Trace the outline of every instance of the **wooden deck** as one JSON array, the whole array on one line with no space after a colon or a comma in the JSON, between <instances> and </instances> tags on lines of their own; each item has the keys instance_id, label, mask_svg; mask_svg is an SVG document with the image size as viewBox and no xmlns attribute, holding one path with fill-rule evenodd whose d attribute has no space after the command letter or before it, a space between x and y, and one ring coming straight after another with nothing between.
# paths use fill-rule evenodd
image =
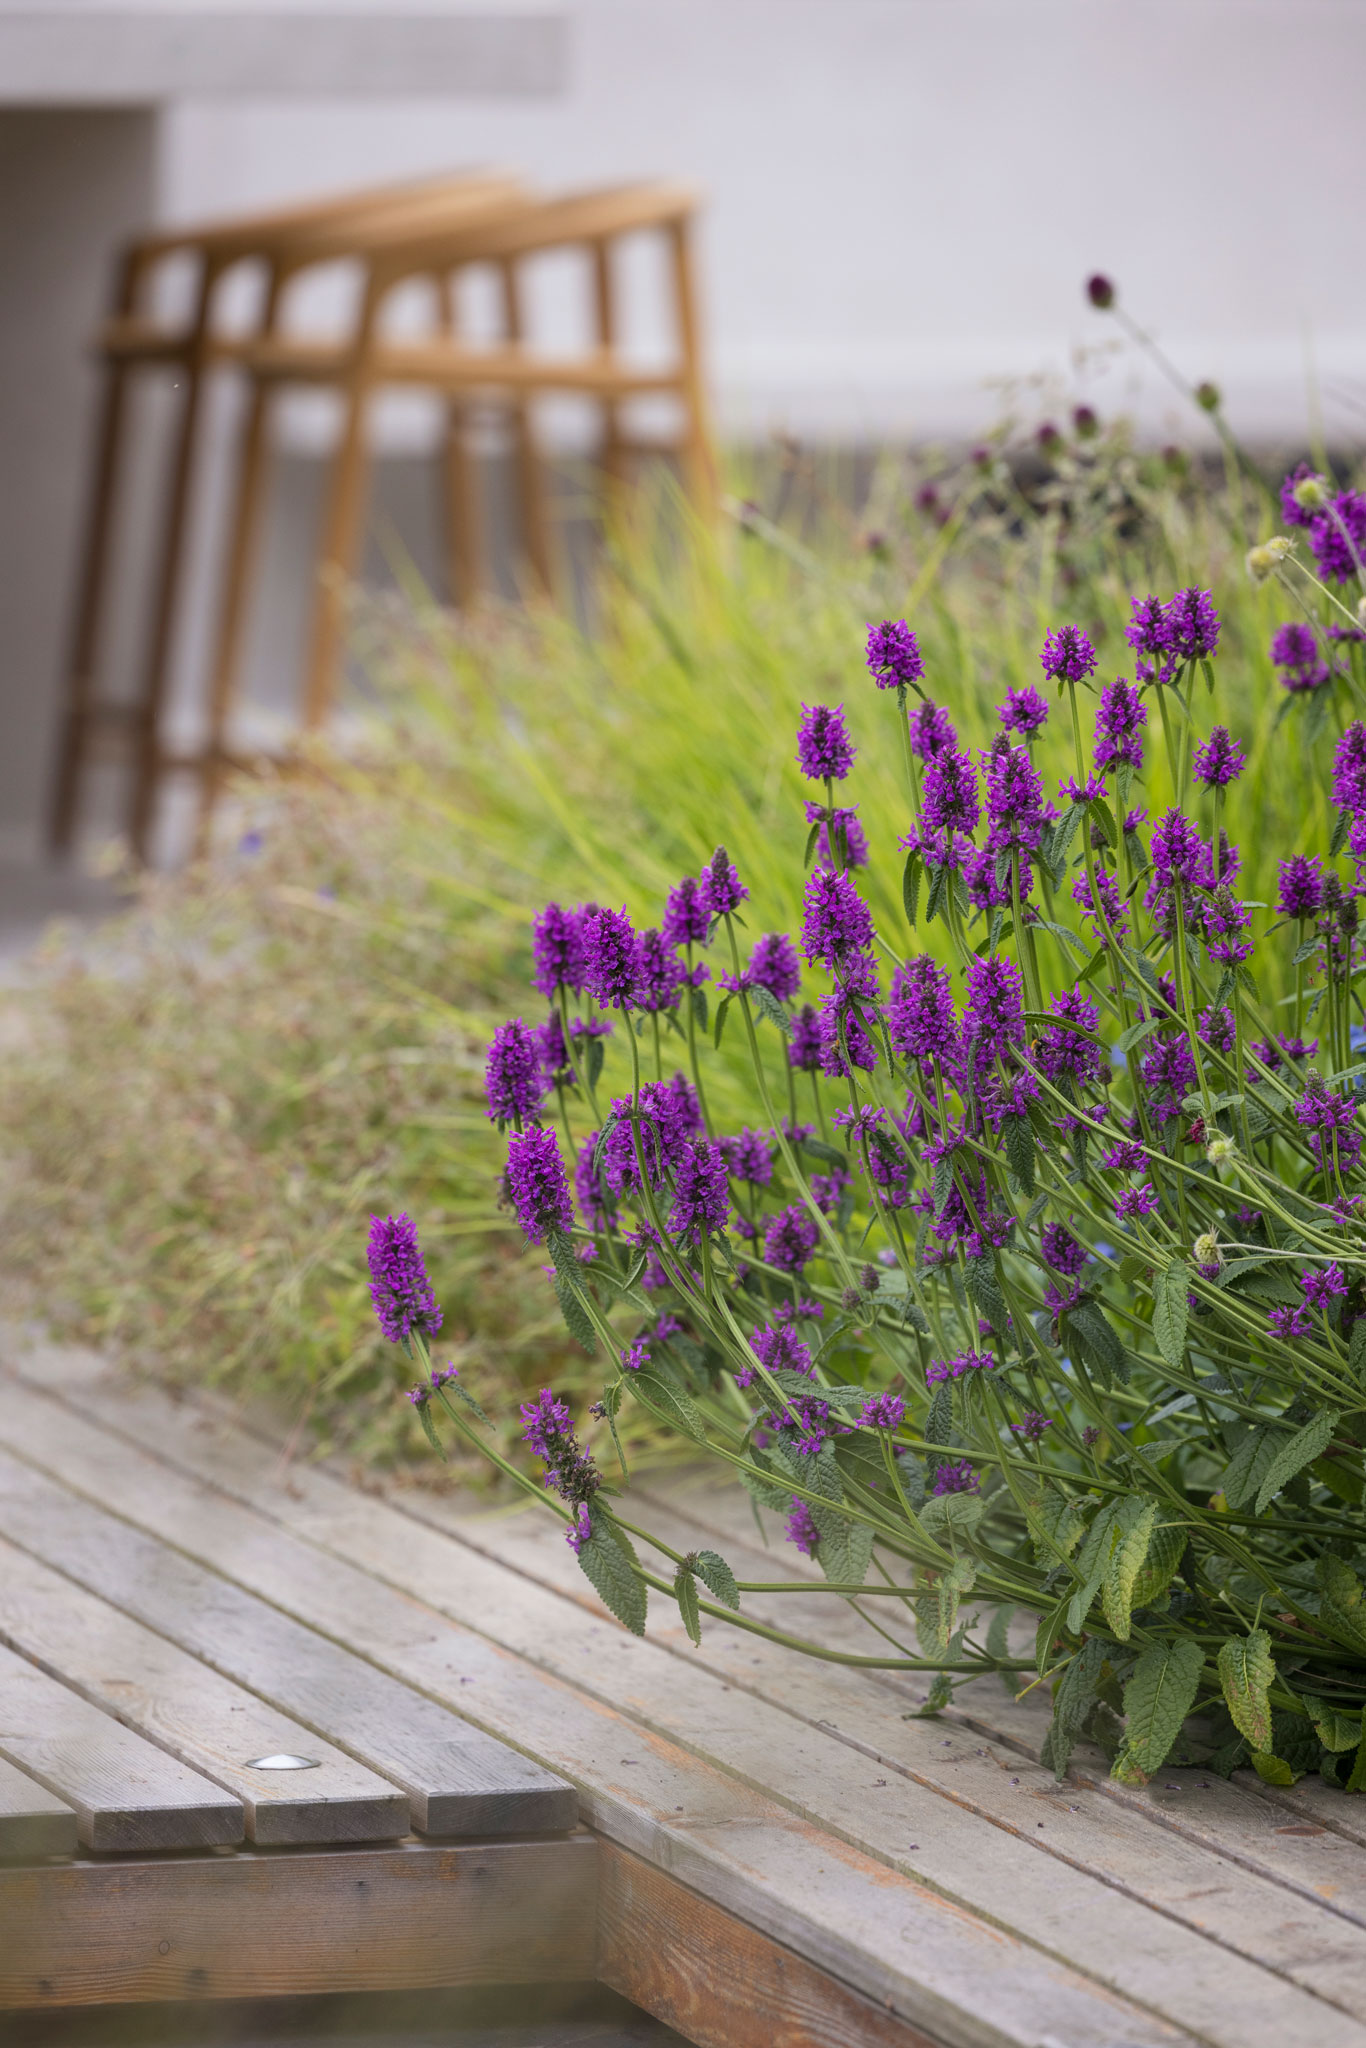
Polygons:
<instances>
[{"instance_id":1,"label":"wooden deck","mask_svg":"<svg viewBox=\"0 0 1366 2048\"><path fill-rule=\"evenodd\" d=\"M7 1336L0 1357L0 1855L0 2007L490 1983L603 1982L708 2048L942 2044L940 2048L1366 2047L1366 1806L1309 1779L1289 1791L1171 1770L1142 1792L1110 1784L1093 1755L1061 1786L1034 1761L1048 1706L983 1680L940 1719L914 1718L921 1684L792 1657L742 1633L708 1624L698 1651L659 1600L644 1642L606 1616L549 1517L469 1509L423 1492L363 1493L329 1470L284 1463L278 1446L219 1409L121 1383L90 1356ZM743 1580L808 1575L789 1547L761 1548L746 1499L687 1477L634 1490L632 1511L680 1548L719 1547ZM835 1602L784 1598L780 1618L838 1647L860 1626ZM309 1772L259 1769L273 1752L308 1756Z\"/></svg>"}]
</instances>

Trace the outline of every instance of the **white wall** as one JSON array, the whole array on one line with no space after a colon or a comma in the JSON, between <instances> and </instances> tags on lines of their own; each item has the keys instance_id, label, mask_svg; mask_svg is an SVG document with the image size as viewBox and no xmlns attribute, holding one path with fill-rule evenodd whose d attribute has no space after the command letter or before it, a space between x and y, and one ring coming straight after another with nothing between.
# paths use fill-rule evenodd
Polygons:
<instances>
[{"instance_id":1,"label":"white wall","mask_svg":"<svg viewBox=\"0 0 1366 2048\"><path fill-rule=\"evenodd\" d=\"M1366 423L1366 275L1359 234L1366 188L1360 93L1366 65L1366 7L1361 0L570 0L570 91L556 102L185 105L170 114L164 170L165 206L178 215L480 158L519 164L550 185L653 172L694 177L709 189L704 278L715 376L727 425L849 437L976 430L992 409L987 380L1067 367L1070 351L1114 332L1081 302L1081 277L1104 267L1190 373L1222 382L1234 420L1253 437L1303 436L1310 363L1316 365L1329 430L1346 436ZM1151 384L1146 401L1154 429L1164 430L1170 402ZM1117 403L1126 384L1112 369L1096 395Z\"/></svg>"}]
</instances>

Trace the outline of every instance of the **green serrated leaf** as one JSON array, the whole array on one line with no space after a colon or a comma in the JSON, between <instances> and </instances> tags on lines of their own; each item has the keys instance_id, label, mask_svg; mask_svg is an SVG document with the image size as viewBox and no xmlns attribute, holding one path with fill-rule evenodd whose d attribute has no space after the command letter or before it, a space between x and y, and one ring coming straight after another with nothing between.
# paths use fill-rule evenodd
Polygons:
<instances>
[{"instance_id":1,"label":"green serrated leaf","mask_svg":"<svg viewBox=\"0 0 1366 2048\"><path fill-rule=\"evenodd\" d=\"M750 993L761 1016L771 1022L785 1035L791 1035L792 1021L787 1011L767 988L756 984Z\"/></svg>"},{"instance_id":2,"label":"green serrated leaf","mask_svg":"<svg viewBox=\"0 0 1366 2048\"><path fill-rule=\"evenodd\" d=\"M638 1399L662 1420L700 1441L705 1441L705 1431L701 1416L690 1396L679 1386L673 1385L658 1372L648 1367L642 1367L628 1375L628 1383Z\"/></svg>"},{"instance_id":3,"label":"green serrated leaf","mask_svg":"<svg viewBox=\"0 0 1366 2048\"><path fill-rule=\"evenodd\" d=\"M1317 1735L1323 1747L1336 1754L1359 1748L1363 1733L1361 1713L1348 1714L1322 1699L1305 1695L1304 1700Z\"/></svg>"},{"instance_id":4,"label":"green serrated leaf","mask_svg":"<svg viewBox=\"0 0 1366 2048\"><path fill-rule=\"evenodd\" d=\"M1003 1116L1001 1124L1007 1163L1025 1197L1032 1197L1035 1190L1035 1143L1033 1129L1028 1117Z\"/></svg>"},{"instance_id":5,"label":"green serrated leaf","mask_svg":"<svg viewBox=\"0 0 1366 2048\"><path fill-rule=\"evenodd\" d=\"M1340 853L1345 845L1353 823L1353 813L1345 808L1338 811L1330 844L1330 855L1335 856Z\"/></svg>"},{"instance_id":6,"label":"green serrated leaf","mask_svg":"<svg viewBox=\"0 0 1366 2048\"><path fill-rule=\"evenodd\" d=\"M1087 1640L1065 1668L1054 1702L1053 1718L1041 1747L1040 1760L1061 1781L1065 1776L1073 1748L1097 1699L1097 1687L1106 1647L1100 1638L1092 1637Z\"/></svg>"},{"instance_id":7,"label":"green serrated leaf","mask_svg":"<svg viewBox=\"0 0 1366 2048\"><path fill-rule=\"evenodd\" d=\"M908 922L912 929L916 928L922 863L918 850L913 849L908 854L903 870L902 885L902 900Z\"/></svg>"},{"instance_id":8,"label":"green serrated leaf","mask_svg":"<svg viewBox=\"0 0 1366 2048\"><path fill-rule=\"evenodd\" d=\"M591 1535L578 1549L578 1561L609 1611L636 1635L644 1635L647 1609L647 1588L636 1568L638 1563L633 1545L600 1508L591 1515Z\"/></svg>"},{"instance_id":9,"label":"green serrated leaf","mask_svg":"<svg viewBox=\"0 0 1366 2048\"><path fill-rule=\"evenodd\" d=\"M1026 1518L1033 1544L1036 1561L1045 1568L1067 1560L1078 1545L1086 1528L1084 1518L1056 1487L1047 1485L1026 1504Z\"/></svg>"},{"instance_id":10,"label":"green serrated leaf","mask_svg":"<svg viewBox=\"0 0 1366 2048\"><path fill-rule=\"evenodd\" d=\"M1159 1349L1168 1364L1178 1369L1183 1365L1189 1319L1189 1270L1183 1260L1174 1260L1156 1279L1154 1289L1153 1328Z\"/></svg>"},{"instance_id":11,"label":"green serrated leaf","mask_svg":"<svg viewBox=\"0 0 1366 2048\"><path fill-rule=\"evenodd\" d=\"M1125 1782L1142 1782L1162 1766L1195 1702L1204 1665L1204 1653L1199 1643L1184 1639L1155 1644L1142 1653L1123 1691L1126 1725L1124 1746L1112 1773Z\"/></svg>"},{"instance_id":12,"label":"green serrated leaf","mask_svg":"<svg viewBox=\"0 0 1366 2048\"><path fill-rule=\"evenodd\" d=\"M1133 1610L1137 1612L1158 1602L1176 1573L1188 1542L1188 1531L1184 1525L1165 1523L1157 1526L1153 1531L1146 1558L1133 1590Z\"/></svg>"},{"instance_id":13,"label":"green serrated leaf","mask_svg":"<svg viewBox=\"0 0 1366 2048\"><path fill-rule=\"evenodd\" d=\"M1255 1510L1260 1515L1283 1486L1307 1465L1322 1455L1335 1433L1340 1418L1337 1410L1324 1410L1283 1442L1263 1473L1256 1497Z\"/></svg>"},{"instance_id":14,"label":"green serrated leaf","mask_svg":"<svg viewBox=\"0 0 1366 2048\"><path fill-rule=\"evenodd\" d=\"M1115 1523L1115 1531L1102 1585L1102 1606L1117 1639L1127 1643L1130 1633L1133 1593L1139 1572L1146 1558L1156 1518L1156 1502L1129 1495L1120 1503Z\"/></svg>"},{"instance_id":15,"label":"green serrated leaf","mask_svg":"<svg viewBox=\"0 0 1366 2048\"><path fill-rule=\"evenodd\" d=\"M999 1606L993 1611L986 1638L986 1648L989 1656L1003 1661L1009 1654L1008 1631L1016 1607L1012 1605Z\"/></svg>"},{"instance_id":16,"label":"green serrated leaf","mask_svg":"<svg viewBox=\"0 0 1366 2048\"><path fill-rule=\"evenodd\" d=\"M1148 1018L1129 1026L1115 1041L1115 1048L1121 1053L1128 1053L1142 1043L1158 1029L1158 1019Z\"/></svg>"},{"instance_id":17,"label":"green serrated leaf","mask_svg":"<svg viewBox=\"0 0 1366 2048\"><path fill-rule=\"evenodd\" d=\"M696 1583L692 1571L686 1563L681 1563L675 1572L674 1589L684 1626L690 1640L695 1647L700 1645L701 1637L700 1611Z\"/></svg>"},{"instance_id":18,"label":"green serrated leaf","mask_svg":"<svg viewBox=\"0 0 1366 2048\"><path fill-rule=\"evenodd\" d=\"M933 922L941 913L950 870L942 864L926 870L930 876L930 883L926 907L927 922Z\"/></svg>"},{"instance_id":19,"label":"green serrated leaf","mask_svg":"<svg viewBox=\"0 0 1366 2048\"><path fill-rule=\"evenodd\" d=\"M695 1571L718 1600L724 1605L736 1611L740 1609L740 1598L734 1574L726 1560L713 1550L706 1549L696 1553L693 1562Z\"/></svg>"},{"instance_id":20,"label":"green serrated leaf","mask_svg":"<svg viewBox=\"0 0 1366 2048\"><path fill-rule=\"evenodd\" d=\"M1225 1701L1234 1724L1256 1753L1269 1751L1272 1743L1272 1713L1268 1691L1276 1676L1276 1667L1271 1652L1271 1640L1267 1631L1257 1628L1245 1637L1230 1637L1218 1651L1217 1664Z\"/></svg>"},{"instance_id":21,"label":"green serrated leaf","mask_svg":"<svg viewBox=\"0 0 1366 2048\"><path fill-rule=\"evenodd\" d=\"M805 847L803 859L803 868L809 867L818 841L823 820L818 817L810 828Z\"/></svg>"},{"instance_id":22,"label":"green serrated leaf","mask_svg":"<svg viewBox=\"0 0 1366 2048\"><path fill-rule=\"evenodd\" d=\"M1278 1786L1290 1786L1295 1783L1297 1774L1288 1762L1276 1755L1253 1750L1250 1760L1258 1776L1266 1783Z\"/></svg>"},{"instance_id":23,"label":"green serrated leaf","mask_svg":"<svg viewBox=\"0 0 1366 2048\"><path fill-rule=\"evenodd\" d=\"M557 1272L554 1284L557 1297L564 1321L571 1335L591 1357L597 1349L596 1334L580 1293L575 1285Z\"/></svg>"},{"instance_id":24,"label":"green serrated leaf","mask_svg":"<svg viewBox=\"0 0 1366 2048\"><path fill-rule=\"evenodd\" d=\"M447 1455L437 1433L431 1413L429 1400L423 1400L415 1403L424 1433L430 1445L444 1461L448 1461Z\"/></svg>"},{"instance_id":25,"label":"green serrated leaf","mask_svg":"<svg viewBox=\"0 0 1366 2048\"><path fill-rule=\"evenodd\" d=\"M733 997L728 993L721 997L717 1007L713 1030L713 1039L715 1048L719 1049Z\"/></svg>"}]
</instances>

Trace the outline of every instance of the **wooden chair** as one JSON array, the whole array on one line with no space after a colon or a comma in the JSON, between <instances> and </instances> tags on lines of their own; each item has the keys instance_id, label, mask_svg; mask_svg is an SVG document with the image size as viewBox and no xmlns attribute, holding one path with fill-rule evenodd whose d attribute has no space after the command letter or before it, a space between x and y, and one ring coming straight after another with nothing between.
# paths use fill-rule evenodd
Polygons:
<instances>
[{"instance_id":1,"label":"wooden chair","mask_svg":"<svg viewBox=\"0 0 1366 2048\"><path fill-rule=\"evenodd\" d=\"M478 219L526 201L525 187L510 174L485 172L437 179L141 237L122 252L116 273L111 316L98 340L103 376L91 494L79 566L50 824L52 850L68 851L74 831L83 777L96 744L112 735L130 744L135 761L128 827L131 848L144 857L159 772L178 763L162 755L160 735L185 547L188 507L206 372L223 359L228 338L213 325L226 275L248 262L265 271L256 333L273 331L285 285L300 269L348 255L353 238L368 224L389 219L398 232L417 232L436 223ZM118 490L125 452L130 382L136 374L151 370L177 372L180 401L155 552L150 632L134 699L125 705L101 701L97 695ZM188 259L198 268L189 320L172 325L157 321L144 303L168 261ZM265 420L254 401L245 424L241 453L244 466L260 465ZM228 583L248 572L233 556L228 563Z\"/></svg>"}]
</instances>

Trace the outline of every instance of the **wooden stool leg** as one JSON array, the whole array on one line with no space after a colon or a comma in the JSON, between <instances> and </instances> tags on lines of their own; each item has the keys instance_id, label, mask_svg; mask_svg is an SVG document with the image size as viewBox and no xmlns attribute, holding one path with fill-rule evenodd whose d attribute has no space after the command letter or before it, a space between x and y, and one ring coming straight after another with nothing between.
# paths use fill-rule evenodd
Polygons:
<instances>
[{"instance_id":1,"label":"wooden stool leg","mask_svg":"<svg viewBox=\"0 0 1366 2048\"><path fill-rule=\"evenodd\" d=\"M486 553L483 544L482 511L476 467L466 440L473 408L454 396L447 404L443 467L444 507L451 601L467 608L474 606L488 585ZM453 341L460 333L456 274L439 283L442 331Z\"/></svg>"},{"instance_id":2,"label":"wooden stool leg","mask_svg":"<svg viewBox=\"0 0 1366 2048\"><path fill-rule=\"evenodd\" d=\"M685 480L698 513L709 521L715 518L718 506L718 481L702 380L697 311L691 264L689 222L680 219L670 225L669 236L680 347L680 392L686 413L682 449Z\"/></svg>"},{"instance_id":3,"label":"wooden stool leg","mask_svg":"<svg viewBox=\"0 0 1366 2048\"><path fill-rule=\"evenodd\" d=\"M337 693L344 638L345 581L353 573L360 542L366 479L365 417L371 384L370 365L374 327L381 293L373 274L367 289L351 365L342 388L345 408L342 438L332 467L320 549L312 635L305 678L302 723L306 731L318 730L327 720Z\"/></svg>"},{"instance_id":4,"label":"wooden stool leg","mask_svg":"<svg viewBox=\"0 0 1366 2048\"><path fill-rule=\"evenodd\" d=\"M136 751L128 830L131 850L137 859L145 860L161 773L161 722L168 680L186 532L196 433L201 403L205 364L204 342L218 269L211 261L204 264L190 346L184 368L185 388L176 443L155 590L153 624L140 701L135 708Z\"/></svg>"},{"instance_id":5,"label":"wooden stool leg","mask_svg":"<svg viewBox=\"0 0 1366 2048\"><path fill-rule=\"evenodd\" d=\"M609 520L620 515L622 488L626 480L625 447L621 431L619 402L609 396L602 405L603 432L600 459L604 480L604 501ZM597 336L603 352L614 352L617 341L616 306L610 247L606 241L598 240L592 248Z\"/></svg>"},{"instance_id":6,"label":"wooden stool leg","mask_svg":"<svg viewBox=\"0 0 1366 2048\"><path fill-rule=\"evenodd\" d=\"M70 851L89 736L109 559L113 511L126 412L129 366L124 360L106 359L97 432L95 465L78 575L74 629L67 671L49 828L49 848L58 855ZM121 265L114 297L115 318L132 313L141 268L128 257Z\"/></svg>"},{"instance_id":7,"label":"wooden stool leg","mask_svg":"<svg viewBox=\"0 0 1366 2048\"><path fill-rule=\"evenodd\" d=\"M555 584L548 499L544 466L535 445L529 404L523 396L510 400L517 486L521 507L526 558L533 575L547 594L553 594ZM524 337L520 284L514 261L505 257L500 264L501 293L505 334L509 342L520 343Z\"/></svg>"},{"instance_id":8,"label":"wooden stool leg","mask_svg":"<svg viewBox=\"0 0 1366 2048\"><path fill-rule=\"evenodd\" d=\"M226 724L235 694L248 610L248 591L256 556L264 503L268 445L269 386L253 377L242 435L222 599L211 674L195 853L207 852L212 817L222 780ZM277 264L271 266L260 330L266 336L276 331L283 281Z\"/></svg>"}]
</instances>

